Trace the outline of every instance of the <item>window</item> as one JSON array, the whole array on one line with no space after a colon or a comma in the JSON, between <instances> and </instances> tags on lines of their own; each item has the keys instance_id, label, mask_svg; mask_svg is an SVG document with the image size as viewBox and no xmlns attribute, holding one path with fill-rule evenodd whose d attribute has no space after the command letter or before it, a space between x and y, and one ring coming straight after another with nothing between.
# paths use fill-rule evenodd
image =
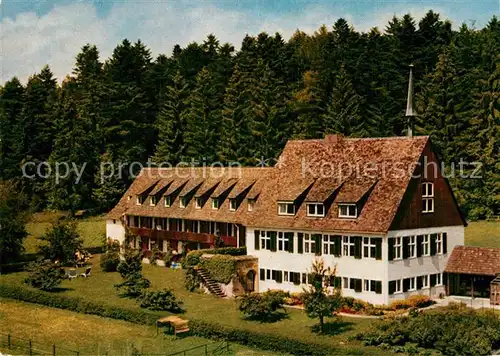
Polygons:
<instances>
[{"instance_id":1,"label":"window","mask_svg":"<svg viewBox=\"0 0 500 356\"><path fill-rule=\"evenodd\" d=\"M396 237L394 243L394 259L401 259L402 257L402 238L400 237Z\"/></svg>"},{"instance_id":2,"label":"window","mask_svg":"<svg viewBox=\"0 0 500 356\"><path fill-rule=\"evenodd\" d=\"M421 276L421 280L422 288L429 288L429 276L427 275L423 275L425 276Z\"/></svg>"},{"instance_id":3,"label":"window","mask_svg":"<svg viewBox=\"0 0 500 356\"><path fill-rule=\"evenodd\" d=\"M268 269L266 271L266 279L269 280L271 279L271 271L272 270Z\"/></svg>"},{"instance_id":4,"label":"window","mask_svg":"<svg viewBox=\"0 0 500 356\"><path fill-rule=\"evenodd\" d=\"M416 242L417 238L416 236L410 236L409 239L409 247L408 245L409 253L409 258L411 258L416 257L417 249L416 245L417 246Z\"/></svg>"},{"instance_id":5,"label":"window","mask_svg":"<svg viewBox=\"0 0 500 356\"><path fill-rule=\"evenodd\" d=\"M429 256L430 254L430 239L429 235L423 235L422 242L422 255L425 256Z\"/></svg>"},{"instance_id":6,"label":"window","mask_svg":"<svg viewBox=\"0 0 500 356\"><path fill-rule=\"evenodd\" d=\"M368 258L376 258L377 256L376 239L374 238L370 238L364 237L363 240L363 257Z\"/></svg>"},{"instance_id":7,"label":"window","mask_svg":"<svg viewBox=\"0 0 500 356\"><path fill-rule=\"evenodd\" d=\"M442 254L443 252L443 241L442 234L437 234L436 237L436 242L435 240L436 248L436 253L438 254Z\"/></svg>"},{"instance_id":8,"label":"window","mask_svg":"<svg viewBox=\"0 0 500 356\"><path fill-rule=\"evenodd\" d=\"M375 288L376 281L372 280L364 280L364 291L373 292L377 291L376 290L376 286Z\"/></svg>"},{"instance_id":9,"label":"window","mask_svg":"<svg viewBox=\"0 0 500 356\"><path fill-rule=\"evenodd\" d=\"M357 206L354 204L339 204L339 215L337 215L341 218L357 218Z\"/></svg>"},{"instance_id":10,"label":"window","mask_svg":"<svg viewBox=\"0 0 500 356\"><path fill-rule=\"evenodd\" d=\"M343 288L345 289L349 289L349 278L347 277L343 277Z\"/></svg>"},{"instance_id":11,"label":"window","mask_svg":"<svg viewBox=\"0 0 500 356\"><path fill-rule=\"evenodd\" d=\"M152 197L151 195L150 204L152 206L156 206L157 202L157 198L154 194Z\"/></svg>"},{"instance_id":12,"label":"window","mask_svg":"<svg viewBox=\"0 0 500 356\"><path fill-rule=\"evenodd\" d=\"M232 198L233 199L229 199L229 210L231 211L235 211L237 208L237 203L236 199Z\"/></svg>"},{"instance_id":13,"label":"window","mask_svg":"<svg viewBox=\"0 0 500 356\"><path fill-rule=\"evenodd\" d=\"M187 204L187 198L185 197L180 197L179 204L179 205L181 208L185 208Z\"/></svg>"},{"instance_id":14,"label":"window","mask_svg":"<svg viewBox=\"0 0 500 356\"><path fill-rule=\"evenodd\" d=\"M171 205L171 196L166 196L165 199L165 207L170 207Z\"/></svg>"},{"instance_id":15,"label":"window","mask_svg":"<svg viewBox=\"0 0 500 356\"><path fill-rule=\"evenodd\" d=\"M315 251L316 246L315 244L315 240L311 234L304 234L304 252L307 253L315 253L316 249Z\"/></svg>"},{"instance_id":16,"label":"window","mask_svg":"<svg viewBox=\"0 0 500 356\"><path fill-rule=\"evenodd\" d=\"M217 198L212 198L212 209L216 209L215 210L219 209L219 199Z\"/></svg>"},{"instance_id":17,"label":"window","mask_svg":"<svg viewBox=\"0 0 500 356\"><path fill-rule=\"evenodd\" d=\"M248 211L253 211L255 203L255 199L248 199Z\"/></svg>"},{"instance_id":18,"label":"window","mask_svg":"<svg viewBox=\"0 0 500 356\"><path fill-rule=\"evenodd\" d=\"M293 202L279 202L278 205L278 214L281 215L295 215L295 206Z\"/></svg>"},{"instance_id":19,"label":"window","mask_svg":"<svg viewBox=\"0 0 500 356\"><path fill-rule=\"evenodd\" d=\"M422 212L425 213L430 213L434 212L434 192L433 183L429 182L425 182L423 183L422 184Z\"/></svg>"},{"instance_id":20,"label":"window","mask_svg":"<svg viewBox=\"0 0 500 356\"><path fill-rule=\"evenodd\" d=\"M329 235L323 235L323 253L326 255L333 255L337 256L341 254L340 246L341 242L341 236Z\"/></svg>"},{"instance_id":21,"label":"window","mask_svg":"<svg viewBox=\"0 0 500 356\"><path fill-rule=\"evenodd\" d=\"M436 286L439 286L443 285L443 274L441 273L439 273L435 275L436 277Z\"/></svg>"},{"instance_id":22,"label":"window","mask_svg":"<svg viewBox=\"0 0 500 356\"><path fill-rule=\"evenodd\" d=\"M143 200L142 196L138 195L136 198L136 205L141 205L143 204Z\"/></svg>"},{"instance_id":23,"label":"window","mask_svg":"<svg viewBox=\"0 0 500 356\"><path fill-rule=\"evenodd\" d=\"M286 237L284 232L278 232L277 245L278 252L279 251L289 251L289 242L288 237Z\"/></svg>"},{"instance_id":24,"label":"window","mask_svg":"<svg viewBox=\"0 0 500 356\"><path fill-rule=\"evenodd\" d=\"M269 231L262 231L260 232L260 236L261 248L264 249L271 250L271 232Z\"/></svg>"},{"instance_id":25,"label":"window","mask_svg":"<svg viewBox=\"0 0 500 356\"><path fill-rule=\"evenodd\" d=\"M412 291L416 290L416 278L414 277L410 278L409 279L409 290Z\"/></svg>"},{"instance_id":26,"label":"window","mask_svg":"<svg viewBox=\"0 0 500 356\"><path fill-rule=\"evenodd\" d=\"M201 197L197 197L195 200L195 205L196 209L200 209L202 208L202 204L203 202Z\"/></svg>"},{"instance_id":27,"label":"window","mask_svg":"<svg viewBox=\"0 0 500 356\"><path fill-rule=\"evenodd\" d=\"M395 282L395 286L394 293L401 293L402 291L402 285L401 280L396 280Z\"/></svg>"},{"instance_id":28,"label":"window","mask_svg":"<svg viewBox=\"0 0 500 356\"><path fill-rule=\"evenodd\" d=\"M354 236L343 236L343 256L355 256L355 247Z\"/></svg>"},{"instance_id":29,"label":"window","mask_svg":"<svg viewBox=\"0 0 500 356\"><path fill-rule=\"evenodd\" d=\"M288 272L289 271L284 271L284 276L283 280L284 282L288 282L289 280L288 275L289 277Z\"/></svg>"},{"instance_id":30,"label":"window","mask_svg":"<svg viewBox=\"0 0 500 356\"><path fill-rule=\"evenodd\" d=\"M130 194L127 199L129 202L132 198L132 197Z\"/></svg>"},{"instance_id":31,"label":"window","mask_svg":"<svg viewBox=\"0 0 500 356\"><path fill-rule=\"evenodd\" d=\"M314 217L323 217L325 216L325 212L324 205L321 203L310 203L308 204L307 205L307 216Z\"/></svg>"}]
</instances>

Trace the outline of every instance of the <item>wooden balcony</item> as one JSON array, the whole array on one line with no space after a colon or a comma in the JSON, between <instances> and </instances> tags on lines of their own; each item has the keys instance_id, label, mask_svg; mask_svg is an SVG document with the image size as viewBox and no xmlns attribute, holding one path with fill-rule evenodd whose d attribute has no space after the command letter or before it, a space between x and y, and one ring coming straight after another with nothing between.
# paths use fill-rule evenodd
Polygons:
<instances>
[{"instance_id":1,"label":"wooden balcony","mask_svg":"<svg viewBox=\"0 0 500 356\"><path fill-rule=\"evenodd\" d=\"M196 242L203 243L211 245L215 245L215 240L216 236L214 234L189 232L164 230L152 229L146 228L130 227L130 231L135 234L142 237L147 237L154 240L161 239L182 241L189 242ZM236 247L237 245L236 237L228 236L221 236L222 240L226 246Z\"/></svg>"}]
</instances>

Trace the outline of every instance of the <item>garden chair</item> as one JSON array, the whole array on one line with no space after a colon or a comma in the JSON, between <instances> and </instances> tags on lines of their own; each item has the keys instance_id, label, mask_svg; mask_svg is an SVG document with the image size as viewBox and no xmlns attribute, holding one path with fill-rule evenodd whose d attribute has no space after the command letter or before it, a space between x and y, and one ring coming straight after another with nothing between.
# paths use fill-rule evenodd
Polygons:
<instances>
[{"instance_id":1,"label":"garden chair","mask_svg":"<svg viewBox=\"0 0 500 356\"><path fill-rule=\"evenodd\" d=\"M93 268L89 267L87 268L86 268L85 272L79 275L82 277L85 277L86 278L90 276L91 274L91 269Z\"/></svg>"},{"instance_id":2,"label":"garden chair","mask_svg":"<svg viewBox=\"0 0 500 356\"><path fill-rule=\"evenodd\" d=\"M69 269L67 274L67 278L70 280L71 280L77 277L78 275L76 269Z\"/></svg>"}]
</instances>

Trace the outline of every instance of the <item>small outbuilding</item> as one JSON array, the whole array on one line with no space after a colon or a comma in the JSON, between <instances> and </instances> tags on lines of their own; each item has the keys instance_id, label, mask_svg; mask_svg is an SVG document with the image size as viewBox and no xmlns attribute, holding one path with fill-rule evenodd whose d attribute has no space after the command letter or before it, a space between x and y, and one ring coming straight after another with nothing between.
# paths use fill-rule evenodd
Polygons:
<instances>
[{"instance_id":1,"label":"small outbuilding","mask_svg":"<svg viewBox=\"0 0 500 356\"><path fill-rule=\"evenodd\" d=\"M475 297L490 298L492 304L496 303L500 303L500 279L498 276L500 273L500 248L489 248L466 246L456 246L453 250L445 268L445 272L447 277L446 286L448 295L454 295Z\"/></svg>"}]
</instances>

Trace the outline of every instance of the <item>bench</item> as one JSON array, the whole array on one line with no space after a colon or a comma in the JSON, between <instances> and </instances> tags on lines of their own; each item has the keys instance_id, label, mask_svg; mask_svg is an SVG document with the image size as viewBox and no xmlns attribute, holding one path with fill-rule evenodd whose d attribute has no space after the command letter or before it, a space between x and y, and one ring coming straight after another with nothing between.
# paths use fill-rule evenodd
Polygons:
<instances>
[{"instance_id":1,"label":"bench","mask_svg":"<svg viewBox=\"0 0 500 356\"><path fill-rule=\"evenodd\" d=\"M169 332L172 333L173 331L174 336L175 336L180 333L189 332L188 321L177 316L169 316L157 320L156 323L157 335L158 335L160 327L165 326L167 327Z\"/></svg>"}]
</instances>

